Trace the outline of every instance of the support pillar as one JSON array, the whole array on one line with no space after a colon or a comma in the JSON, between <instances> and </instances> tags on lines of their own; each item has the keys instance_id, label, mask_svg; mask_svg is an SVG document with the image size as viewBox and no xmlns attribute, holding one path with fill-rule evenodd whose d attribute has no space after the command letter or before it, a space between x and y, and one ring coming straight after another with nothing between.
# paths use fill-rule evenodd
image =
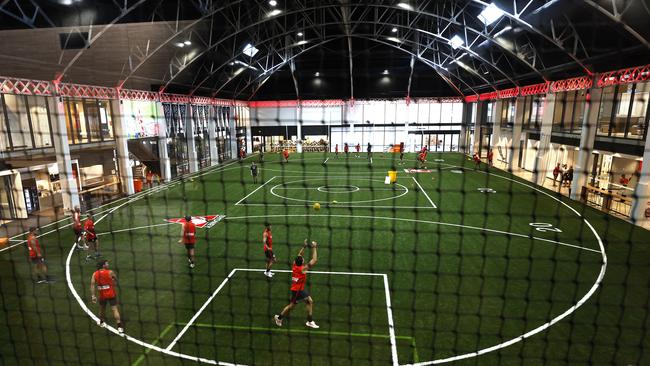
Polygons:
<instances>
[{"instance_id":1,"label":"support pillar","mask_svg":"<svg viewBox=\"0 0 650 366\"><path fill-rule=\"evenodd\" d=\"M463 103L462 121L461 130L459 138L459 152L464 154L468 154L467 148L470 143L468 130L469 132L472 121L472 117L473 107L476 103Z\"/></svg>"},{"instance_id":2,"label":"support pillar","mask_svg":"<svg viewBox=\"0 0 650 366\"><path fill-rule=\"evenodd\" d=\"M650 133L647 133L641 170L639 172L639 180L633 195L633 201L631 211L631 221L635 224L650 230L650 219L645 216L646 209L650 209Z\"/></svg>"},{"instance_id":3,"label":"support pillar","mask_svg":"<svg viewBox=\"0 0 650 366\"><path fill-rule=\"evenodd\" d=\"M239 159L238 143L236 135L237 131L236 130L236 125L234 115L235 111L233 106L231 106L228 116L228 126L230 133L230 142L231 158L235 159Z\"/></svg>"},{"instance_id":4,"label":"support pillar","mask_svg":"<svg viewBox=\"0 0 650 366\"><path fill-rule=\"evenodd\" d=\"M555 101L555 94L547 94L544 103L544 114L542 118L542 122L540 128L540 136L539 147L537 151L534 169L533 170L533 182L539 185L543 185L547 175L548 169L548 152L550 148L550 143L552 132L552 125L554 113Z\"/></svg>"},{"instance_id":5,"label":"support pillar","mask_svg":"<svg viewBox=\"0 0 650 366\"><path fill-rule=\"evenodd\" d=\"M113 120L117 157L117 162L123 193L130 195L135 194L134 183L134 179L129 157L128 141L124 115L123 101L120 100L111 102L111 107Z\"/></svg>"},{"instance_id":6,"label":"support pillar","mask_svg":"<svg viewBox=\"0 0 650 366\"><path fill-rule=\"evenodd\" d=\"M474 123L474 137L471 152L471 154L479 152L480 141L481 137L481 127L484 121L483 121L486 117L485 113L482 112L485 106L485 102L481 102L475 103L473 108L474 108L473 112L476 117Z\"/></svg>"},{"instance_id":7,"label":"support pillar","mask_svg":"<svg viewBox=\"0 0 650 366\"><path fill-rule=\"evenodd\" d=\"M192 173L197 172L199 168L196 146L195 132L194 130L195 126L194 119L199 117L195 115L195 111L191 104L188 104L183 107L187 108L185 122L184 120L187 145L188 156L189 166L189 172Z\"/></svg>"},{"instance_id":8,"label":"support pillar","mask_svg":"<svg viewBox=\"0 0 650 366\"><path fill-rule=\"evenodd\" d=\"M596 88L592 88L589 92L591 102L586 102L582 125L580 143L577 160L574 167L574 179L571 184L571 194L570 198L579 201L582 189L587 183L593 158L594 145L597 130L600 98L601 100L602 89Z\"/></svg>"},{"instance_id":9,"label":"support pillar","mask_svg":"<svg viewBox=\"0 0 650 366\"><path fill-rule=\"evenodd\" d=\"M215 115L214 106L210 105L208 108L209 112L207 117L208 119L208 139L209 143L210 163L211 166L219 166L217 137L216 133L217 125L216 120L217 116Z\"/></svg>"},{"instance_id":10,"label":"support pillar","mask_svg":"<svg viewBox=\"0 0 650 366\"><path fill-rule=\"evenodd\" d=\"M53 142L56 154L56 158L59 171L63 205L65 211L70 211L75 207L80 205L79 188L73 174L72 165L68 140L65 115L65 106L62 98L58 96L55 97L56 109L56 116L52 120L53 138Z\"/></svg>"},{"instance_id":11,"label":"support pillar","mask_svg":"<svg viewBox=\"0 0 650 366\"><path fill-rule=\"evenodd\" d=\"M507 160L507 168L510 173L519 171L520 159L520 150L524 115L525 105L525 97L519 97L515 103L515 120L512 132L512 141Z\"/></svg>"},{"instance_id":12,"label":"support pillar","mask_svg":"<svg viewBox=\"0 0 650 366\"><path fill-rule=\"evenodd\" d=\"M167 132L166 120L164 116L164 112L163 108L162 103L158 102L156 104L157 113L158 129L158 133L157 142L160 161L160 167L161 177L162 181L167 182L171 181L171 165L170 160L168 155L167 142L168 137Z\"/></svg>"},{"instance_id":13,"label":"support pillar","mask_svg":"<svg viewBox=\"0 0 650 366\"><path fill-rule=\"evenodd\" d=\"M497 147L502 134L501 129L502 109L503 103L507 103L507 100L498 100L494 101L492 113L493 114L492 135L490 141L490 145L486 153L487 154L491 150L495 150L496 146Z\"/></svg>"}]
</instances>

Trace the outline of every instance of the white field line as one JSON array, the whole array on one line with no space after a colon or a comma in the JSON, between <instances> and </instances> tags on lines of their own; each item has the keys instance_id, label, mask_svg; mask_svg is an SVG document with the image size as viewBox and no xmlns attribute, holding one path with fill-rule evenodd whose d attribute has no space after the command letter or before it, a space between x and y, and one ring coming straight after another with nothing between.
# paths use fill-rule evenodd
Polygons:
<instances>
[{"instance_id":1,"label":"white field line","mask_svg":"<svg viewBox=\"0 0 650 366\"><path fill-rule=\"evenodd\" d=\"M336 215L337 218L358 218L378 220L391 220L407 222L411 222L424 223L436 225L465 228L472 230L482 231L524 238L537 240L588 251L598 253L601 251L572 244L524 234L508 232L504 231L473 226L434 221L423 220L403 218L360 215ZM262 215L236 216L229 216L223 219L226 220L231 220L251 218L280 217L329 217L326 215L300 214L273 214L271 215Z\"/></svg>"},{"instance_id":2,"label":"white field line","mask_svg":"<svg viewBox=\"0 0 650 366\"><path fill-rule=\"evenodd\" d=\"M344 272L336 271L332 272L328 271L313 271L311 270L307 273L315 274L338 275L346 275L351 276L349 275L370 276L385 276L387 275L382 273L360 272ZM236 271L254 272L263 272L267 270L263 269L239 268L235 268ZM285 273L291 273L291 270L272 270L272 272Z\"/></svg>"},{"instance_id":3,"label":"white field line","mask_svg":"<svg viewBox=\"0 0 650 366\"><path fill-rule=\"evenodd\" d=\"M171 350L185 333L194 322L211 302L214 298L235 274L238 269L233 269L225 279L221 283L208 299L204 303L194 315L187 323L184 327L177 335L174 339L166 348L167 351Z\"/></svg>"},{"instance_id":4,"label":"white field line","mask_svg":"<svg viewBox=\"0 0 650 366\"><path fill-rule=\"evenodd\" d=\"M385 293L388 320L389 332L391 347L391 352L392 356L393 366L399 366L398 358L395 331L395 327L392 312L392 307L389 286L388 278L386 274L383 274Z\"/></svg>"},{"instance_id":5,"label":"white field line","mask_svg":"<svg viewBox=\"0 0 650 366\"><path fill-rule=\"evenodd\" d=\"M433 208L437 208L437 207L433 202L426 192L419 183L414 176L410 176L419 188L420 190L425 196L429 202L433 207Z\"/></svg>"},{"instance_id":6,"label":"white field line","mask_svg":"<svg viewBox=\"0 0 650 366\"><path fill-rule=\"evenodd\" d=\"M336 204L327 204L329 205L320 208L380 208L403 209L434 209L430 206L398 206L376 205L358 205ZM254 206L293 207L312 207L310 203L300 204L274 204L252 203L243 203L239 206Z\"/></svg>"},{"instance_id":7,"label":"white field line","mask_svg":"<svg viewBox=\"0 0 650 366\"><path fill-rule=\"evenodd\" d=\"M337 194L342 194L353 193L359 191L396 191L395 189L389 188L362 188L356 187L360 189L354 191L338 192L328 192L318 191L322 193ZM317 188L313 187L279 187L276 189L281 190L317 190Z\"/></svg>"},{"instance_id":8,"label":"white field line","mask_svg":"<svg viewBox=\"0 0 650 366\"><path fill-rule=\"evenodd\" d=\"M96 234L97 236L108 235L116 233L129 231L143 229L161 226L165 226L175 224L170 222L164 222L166 223L148 225L131 228L121 229L117 230L113 230L109 232L104 232Z\"/></svg>"},{"instance_id":9,"label":"white field line","mask_svg":"<svg viewBox=\"0 0 650 366\"><path fill-rule=\"evenodd\" d=\"M241 202L245 200L250 196L256 192L267 184L275 178L277 177L275 176L272 177L264 183L251 192L241 199L236 203L235 202L235 206L239 205Z\"/></svg>"},{"instance_id":10,"label":"white field line","mask_svg":"<svg viewBox=\"0 0 650 366\"><path fill-rule=\"evenodd\" d=\"M324 164L326 164L329 159L329 157L327 158L326 159L323 163Z\"/></svg>"}]
</instances>

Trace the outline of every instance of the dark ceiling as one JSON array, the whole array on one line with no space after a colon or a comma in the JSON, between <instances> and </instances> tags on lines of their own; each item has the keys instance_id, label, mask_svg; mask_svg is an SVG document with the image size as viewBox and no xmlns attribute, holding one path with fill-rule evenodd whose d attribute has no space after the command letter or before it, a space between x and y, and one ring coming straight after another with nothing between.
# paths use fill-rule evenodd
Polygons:
<instances>
[{"instance_id":1,"label":"dark ceiling","mask_svg":"<svg viewBox=\"0 0 650 366\"><path fill-rule=\"evenodd\" d=\"M166 66L161 66L159 82L151 82L151 89L228 98L263 100L268 99L387 98L453 96L466 95L566 78L650 63L650 6L648 0L530 0L492 1L470 0L444 1L336 1L278 0L275 6L266 1L154 0L30 0L0 0L0 29L73 27L67 30L72 37L90 26L133 23L170 22L171 35L157 44L146 44L153 49L173 48L175 55ZM486 25L478 17L491 2L503 11L494 22ZM114 83L138 77L138 67L124 70ZM179 44L185 39L191 39L194 53L185 55ZM249 42L259 50L253 57L242 54L243 48ZM452 47L450 41L455 35L464 42L458 47ZM93 32L84 52L93 52ZM145 64L151 56L147 55L138 61ZM190 21L190 26L178 26L181 21Z\"/></svg>"}]
</instances>

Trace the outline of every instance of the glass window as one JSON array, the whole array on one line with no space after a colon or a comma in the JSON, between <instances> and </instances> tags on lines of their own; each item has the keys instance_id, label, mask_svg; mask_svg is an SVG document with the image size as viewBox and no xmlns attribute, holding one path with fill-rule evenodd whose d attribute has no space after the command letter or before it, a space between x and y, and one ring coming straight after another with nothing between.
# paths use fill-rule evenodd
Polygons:
<instances>
[{"instance_id":1,"label":"glass window","mask_svg":"<svg viewBox=\"0 0 650 366\"><path fill-rule=\"evenodd\" d=\"M52 138L48 113L46 98L39 96L28 96L27 100L33 133L35 147L45 147L52 146Z\"/></svg>"},{"instance_id":2,"label":"glass window","mask_svg":"<svg viewBox=\"0 0 650 366\"><path fill-rule=\"evenodd\" d=\"M647 122L648 100L650 96L650 82L636 84L636 87L633 98L627 137L637 139L643 139L647 126Z\"/></svg>"},{"instance_id":3,"label":"glass window","mask_svg":"<svg viewBox=\"0 0 650 366\"><path fill-rule=\"evenodd\" d=\"M31 138L29 120L26 108L24 95L17 95L5 94L4 97L9 130L13 149L23 149L33 147Z\"/></svg>"},{"instance_id":4,"label":"glass window","mask_svg":"<svg viewBox=\"0 0 650 366\"><path fill-rule=\"evenodd\" d=\"M610 130L610 124L612 117L613 108L614 102L614 98L615 86L608 86L610 87L605 87L602 91L601 99L599 108L598 125L597 134L604 136L609 136Z\"/></svg>"},{"instance_id":5,"label":"glass window","mask_svg":"<svg viewBox=\"0 0 650 366\"><path fill-rule=\"evenodd\" d=\"M101 135L104 140L111 140L114 138L113 125L110 101L98 101L97 103L99 110L100 125Z\"/></svg>"},{"instance_id":6,"label":"glass window","mask_svg":"<svg viewBox=\"0 0 650 366\"><path fill-rule=\"evenodd\" d=\"M562 131L563 127L563 118L564 108L566 104L566 92L555 93L555 100L553 113L552 128L553 131Z\"/></svg>"},{"instance_id":7,"label":"glass window","mask_svg":"<svg viewBox=\"0 0 650 366\"><path fill-rule=\"evenodd\" d=\"M630 105L632 98L633 84L627 84L623 85L619 85L616 100L616 105L614 117L612 123L610 135L616 137L625 137L625 131L628 119Z\"/></svg>"},{"instance_id":8,"label":"glass window","mask_svg":"<svg viewBox=\"0 0 650 366\"><path fill-rule=\"evenodd\" d=\"M562 130L566 132L571 132L574 119L573 113L574 111L576 95L576 91L567 92L564 112L563 117L563 121Z\"/></svg>"},{"instance_id":9,"label":"glass window","mask_svg":"<svg viewBox=\"0 0 650 366\"><path fill-rule=\"evenodd\" d=\"M429 123L440 123L441 121L441 103L432 103L431 105L430 103L430 108Z\"/></svg>"},{"instance_id":10,"label":"glass window","mask_svg":"<svg viewBox=\"0 0 650 366\"><path fill-rule=\"evenodd\" d=\"M5 120L3 96L0 93L0 151L6 151L10 149L9 137L9 133L7 129L7 125Z\"/></svg>"},{"instance_id":11,"label":"glass window","mask_svg":"<svg viewBox=\"0 0 650 366\"><path fill-rule=\"evenodd\" d=\"M523 113L521 114L522 122L522 127L525 129L530 128L532 101L533 97L531 96L527 96L527 97L519 99L518 102L522 104L521 105L523 109Z\"/></svg>"},{"instance_id":12,"label":"glass window","mask_svg":"<svg viewBox=\"0 0 650 366\"><path fill-rule=\"evenodd\" d=\"M575 133L581 133L582 129L582 124L584 119L584 115L586 103L586 98L587 90L576 91L575 103L573 115L572 132Z\"/></svg>"},{"instance_id":13,"label":"glass window","mask_svg":"<svg viewBox=\"0 0 650 366\"><path fill-rule=\"evenodd\" d=\"M533 101L533 107L531 115L531 120L536 130L539 130L541 125L543 116L545 111L546 102L545 97L536 97Z\"/></svg>"},{"instance_id":14,"label":"glass window","mask_svg":"<svg viewBox=\"0 0 650 366\"><path fill-rule=\"evenodd\" d=\"M450 123L452 122L453 114L453 104L451 103L441 103L441 123Z\"/></svg>"},{"instance_id":15,"label":"glass window","mask_svg":"<svg viewBox=\"0 0 650 366\"><path fill-rule=\"evenodd\" d=\"M86 120L83 102L78 100L66 100L66 121L69 143L76 144L89 142L89 135L87 129Z\"/></svg>"},{"instance_id":16,"label":"glass window","mask_svg":"<svg viewBox=\"0 0 650 366\"><path fill-rule=\"evenodd\" d=\"M101 130L99 116L99 109L96 100L84 100L84 110L86 117L87 125L89 129L90 141L94 142L101 141Z\"/></svg>"}]
</instances>

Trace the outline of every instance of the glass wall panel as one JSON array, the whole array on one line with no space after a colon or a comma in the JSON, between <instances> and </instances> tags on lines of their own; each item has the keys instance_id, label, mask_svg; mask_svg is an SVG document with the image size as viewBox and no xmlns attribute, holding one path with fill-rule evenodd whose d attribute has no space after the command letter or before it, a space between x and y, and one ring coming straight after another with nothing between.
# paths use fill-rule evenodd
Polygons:
<instances>
[{"instance_id":1,"label":"glass wall panel","mask_svg":"<svg viewBox=\"0 0 650 366\"><path fill-rule=\"evenodd\" d=\"M580 133L582 129L582 124L584 119L584 115L586 103L586 96L587 92L583 90L576 92L575 103L574 107L572 128L571 133Z\"/></svg>"},{"instance_id":2,"label":"glass wall panel","mask_svg":"<svg viewBox=\"0 0 650 366\"><path fill-rule=\"evenodd\" d=\"M648 108L648 100L650 96L650 82L646 82L637 84L634 94L630 116L629 125L627 133L627 138L639 139L643 139L647 128L648 122L647 116Z\"/></svg>"},{"instance_id":3,"label":"glass wall panel","mask_svg":"<svg viewBox=\"0 0 650 366\"><path fill-rule=\"evenodd\" d=\"M526 129L530 128L531 124L531 112L533 100L533 96L527 96L526 98L520 99L523 110L522 117L522 126L525 130Z\"/></svg>"},{"instance_id":4,"label":"glass wall panel","mask_svg":"<svg viewBox=\"0 0 650 366\"><path fill-rule=\"evenodd\" d=\"M453 103L440 103L441 105L441 123L451 123L453 119Z\"/></svg>"},{"instance_id":5,"label":"glass wall panel","mask_svg":"<svg viewBox=\"0 0 650 366\"><path fill-rule=\"evenodd\" d=\"M13 149L18 149L33 148L31 137L28 113L26 109L25 97L21 95L4 94L4 97L8 126Z\"/></svg>"},{"instance_id":6,"label":"glass wall panel","mask_svg":"<svg viewBox=\"0 0 650 366\"><path fill-rule=\"evenodd\" d=\"M112 115L110 101L101 101L101 100L97 102L99 110L100 126L102 138L104 140L112 140L114 137Z\"/></svg>"},{"instance_id":7,"label":"glass wall panel","mask_svg":"<svg viewBox=\"0 0 650 366\"><path fill-rule=\"evenodd\" d=\"M3 96L0 93L0 151L6 151L10 149L9 137L9 133L7 129L7 125L5 119Z\"/></svg>"},{"instance_id":8,"label":"glass wall panel","mask_svg":"<svg viewBox=\"0 0 650 366\"><path fill-rule=\"evenodd\" d=\"M431 103L430 106L429 123L440 123L441 121L441 103Z\"/></svg>"},{"instance_id":9,"label":"glass wall panel","mask_svg":"<svg viewBox=\"0 0 650 366\"><path fill-rule=\"evenodd\" d=\"M563 118L564 108L566 104L567 92L555 93L555 102L553 114L552 127L553 131L563 131Z\"/></svg>"},{"instance_id":10,"label":"glass wall panel","mask_svg":"<svg viewBox=\"0 0 650 366\"><path fill-rule=\"evenodd\" d=\"M619 85L616 100L616 104L614 117L612 121L610 135L616 137L625 137L625 132L628 120L632 98L633 84L626 84L624 85Z\"/></svg>"},{"instance_id":11,"label":"glass wall panel","mask_svg":"<svg viewBox=\"0 0 650 366\"><path fill-rule=\"evenodd\" d=\"M612 119L612 115L614 103L615 86L610 86L606 87L602 90L601 100L599 108L598 124L597 135L609 136L610 130L610 123Z\"/></svg>"},{"instance_id":12,"label":"glass wall panel","mask_svg":"<svg viewBox=\"0 0 650 366\"><path fill-rule=\"evenodd\" d=\"M89 135L87 129L84 105L82 101L76 100L65 100L66 108L66 121L69 143L74 144L85 143L89 142Z\"/></svg>"},{"instance_id":13,"label":"glass wall panel","mask_svg":"<svg viewBox=\"0 0 650 366\"><path fill-rule=\"evenodd\" d=\"M99 115L99 109L96 100L84 100L83 104L86 118L87 126L89 129L89 137L90 141L94 142L101 141L101 129Z\"/></svg>"},{"instance_id":14,"label":"glass wall panel","mask_svg":"<svg viewBox=\"0 0 650 366\"><path fill-rule=\"evenodd\" d=\"M29 111L31 119L35 147L45 147L52 146L52 138L48 113L48 105L45 97L37 96L28 96L27 99Z\"/></svg>"},{"instance_id":15,"label":"glass wall panel","mask_svg":"<svg viewBox=\"0 0 650 366\"><path fill-rule=\"evenodd\" d=\"M542 120L545 110L546 101L544 97L534 97L532 105L531 118L531 125L534 129L539 130L542 122Z\"/></svg>"}]
</instances>

